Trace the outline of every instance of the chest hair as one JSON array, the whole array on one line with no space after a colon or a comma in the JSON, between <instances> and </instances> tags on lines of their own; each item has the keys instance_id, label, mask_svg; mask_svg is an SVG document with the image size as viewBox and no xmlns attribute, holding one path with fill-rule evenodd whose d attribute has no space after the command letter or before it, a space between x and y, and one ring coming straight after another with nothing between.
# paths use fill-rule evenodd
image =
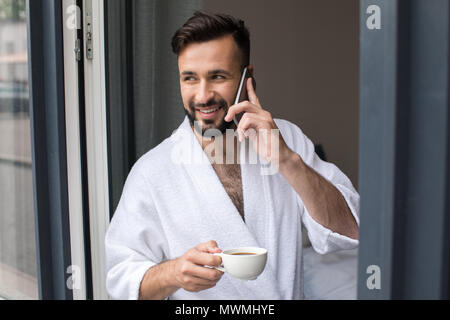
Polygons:
<instances>
[{"instance_id":1,"label":"chest hair","mask_svg":"<svg viewBox=\"0 0 450 320\"><path fill-rule=\"evenodd\" d=\"M240 214L243 220L245 221L244 213L243 198L242 181L240 164L212 164L213 167L218 177L227 193Z\"/></svg>"}]
</instances>

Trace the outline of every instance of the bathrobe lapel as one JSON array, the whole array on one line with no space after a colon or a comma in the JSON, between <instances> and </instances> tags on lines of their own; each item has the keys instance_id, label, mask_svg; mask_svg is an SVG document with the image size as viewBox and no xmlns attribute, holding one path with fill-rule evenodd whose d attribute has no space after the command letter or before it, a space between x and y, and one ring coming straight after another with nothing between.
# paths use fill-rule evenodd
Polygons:
<instances>
[{"instance_id":1,"label":"bathrobe lapel","mask_svg":"<svg viewBox=\"0 0 450 320\"><path fill-rule=\"evenodd\" d=\"M245 149L240 147L240 155L244 205L244 210L246 222L245 223L226 191L195 136L186 117L181 127L183 136L179 141L183 156L187 161L182 161L182 165L194 183L199 198L209 211L205 227L214 230L213 234L220 248L225 250L229 248L247 246L264 247L269 248L266 240L267 218L267 204L261 191L262 178L258 164L247 164ZM257 281L244 282L228 277L229 280L244 299L273 299L279 295L275 274L269 263ZM265 291L260 288L271 288Z\"/></svg>"},{"instance_id":2,"label":"bathrobe lapel","mask_svg":"<svg viewBox=\"0 0 450 320\"><path fill-rule=\"evenodd\" d=\"M258 242L242 219L237 209L230 198L209 161L207 156L201 147L192 130L187 119L182 124L184 134L186 139L183 139L184 154L190 156L189 161L183 161L184 168L190 177L194 184L198 193L198 197L209 211L208 214L210 219L208 227L213 227L217 232L219 246L224 249L239 246L259 246ZM223 243L220 242L220 237L224 230L226 230L226 236L222 239Z\"/></svg>"}]
</instances>

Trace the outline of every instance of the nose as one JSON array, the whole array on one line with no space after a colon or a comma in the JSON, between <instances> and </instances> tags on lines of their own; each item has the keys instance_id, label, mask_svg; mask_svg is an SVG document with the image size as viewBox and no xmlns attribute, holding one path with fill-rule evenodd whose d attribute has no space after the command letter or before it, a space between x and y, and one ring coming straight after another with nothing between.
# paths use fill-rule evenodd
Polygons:
<instances>
[{"instance_id":1,"label":"nose","mask_svg":"<svg viewBox=\"0 0 450 320\"><path fill-rule=\"evenodd\" d=\"M210 99L214 97L214 91L212 90L212 86L206 81L202 80L199 85L196 97L196 103L199 104L206 104Z\"/></svg>"}]
</instances>

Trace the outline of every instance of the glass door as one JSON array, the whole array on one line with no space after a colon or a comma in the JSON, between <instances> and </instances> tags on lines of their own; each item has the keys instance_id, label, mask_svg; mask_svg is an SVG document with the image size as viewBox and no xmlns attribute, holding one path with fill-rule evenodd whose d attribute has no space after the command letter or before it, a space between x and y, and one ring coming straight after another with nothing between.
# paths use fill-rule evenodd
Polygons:
<instances>
[{"instance_id":1,"label":"glass door","mask_svg":"<svg viewBox=\"0 0 450 320\"><path fill-rule=\"evenodd\" d=\"M0 299L38 299L37 264L35 234L35 223L33 202L32 163L31 150L30 117L28 69L27 40L27 17L25 0L0 0Z\"/></svg>"},{"instance_id":2,"label":"glass door","mask_svg":"<svg viewBox=\"0 0 450 320\"><path fill-rule=\"evenodd\" d=\"M104 251L104 238L109 221L106 125L105 83L103 25L103 2L86 0L35 1L16 0L0 0L0 299L106 299Z\"/></svg>"}]
</instances>

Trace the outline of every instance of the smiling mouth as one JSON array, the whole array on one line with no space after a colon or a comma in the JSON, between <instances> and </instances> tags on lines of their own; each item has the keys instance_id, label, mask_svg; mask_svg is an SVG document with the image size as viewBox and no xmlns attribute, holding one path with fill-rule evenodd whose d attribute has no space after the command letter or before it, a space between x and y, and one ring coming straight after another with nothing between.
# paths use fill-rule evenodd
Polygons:
<instances>
[{"instance_id":1,"label":"smiling mouth","mask_svg":"<svg viewBox=\"0 0 450 320\"><path fill-rule=\"evenodd\" d=\"M212 107L214 108L202 109L196 109L200 112L204 114L211 114L217 111L223 107Z\"/></svg>"},{"instance_id":2,"label":"smiling mouth","mask_svg":"<svg viewBox=\"0 0 450 320\"><path fill-rule=\"evenodd\" d=\"M223 107L221 106L216 106L218 107L213 107L201 109L196 109L199 113L201 118L204 119L215 119L218 114Z\"/></svg>"}]
</instances>

